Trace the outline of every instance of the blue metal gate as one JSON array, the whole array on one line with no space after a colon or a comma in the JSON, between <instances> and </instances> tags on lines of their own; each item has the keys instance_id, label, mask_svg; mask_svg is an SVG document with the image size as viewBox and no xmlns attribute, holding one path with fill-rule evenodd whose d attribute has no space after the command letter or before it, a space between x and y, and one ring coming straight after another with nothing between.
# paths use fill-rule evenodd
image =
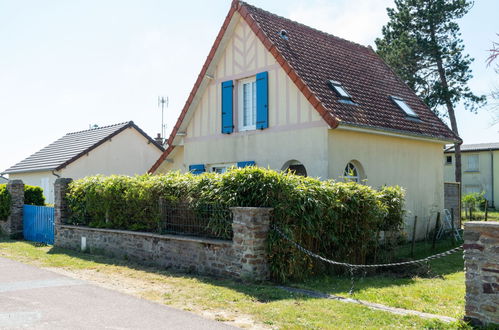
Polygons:
<instances>
[{"instance_id":1,"label":"blue metal gate","mask_svg":"<svg viewBox=\"0 0 499 330\"><path fill-rule=\"evenodd\" d=\"M23 212L23 231L24 239L26 240L49 244L54 244L54 207L49 207L28 205L24 205Z\"/></svg>"}]
</instances>

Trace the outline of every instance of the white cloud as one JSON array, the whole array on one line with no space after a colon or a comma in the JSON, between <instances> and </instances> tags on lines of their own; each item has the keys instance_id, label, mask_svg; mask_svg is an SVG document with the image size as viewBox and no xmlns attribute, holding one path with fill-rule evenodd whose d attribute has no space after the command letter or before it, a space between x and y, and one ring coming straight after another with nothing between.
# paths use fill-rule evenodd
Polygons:
<instances>
[{"instance_id":1,"label":"white cloud","mask_svg":"<svg viewBox=\"0 0 499 330\"><path fill-rule=\"evenodd\" d=\"M374 45L374 38L381 36L381 28L388 20L385 8L393 6L393 0L336 0L332 1L320 0L302 2L290 9L289 16L291 19L339 37L365 45Z\"/></svg>"}]
</instances>

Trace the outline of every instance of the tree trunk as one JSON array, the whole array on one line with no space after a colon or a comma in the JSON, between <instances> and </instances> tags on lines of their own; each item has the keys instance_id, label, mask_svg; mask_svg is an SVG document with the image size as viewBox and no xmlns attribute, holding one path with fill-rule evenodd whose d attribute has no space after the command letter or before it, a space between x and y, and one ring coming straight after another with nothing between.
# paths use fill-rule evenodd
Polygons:
<instances>
[{"instance_id":1,"label":"tree trunk","mask_svg":"<svg viewBox=\"0 0 499 330\"><path fill-rule=\"evenodd\" d=\"M446 75L442 60L441 54L439 50L438 45L435 34L435 27L431 25L431 35L434 48L435 59L439 76L444 92L445 103L450 121L452 130L458 137L459 135L458 128L454 108L449 96L448 91L448 84ZM461 154L460 143L456 142L454 145L455 153L455 182L461 182Z\"/></svg>"}]
</instances>

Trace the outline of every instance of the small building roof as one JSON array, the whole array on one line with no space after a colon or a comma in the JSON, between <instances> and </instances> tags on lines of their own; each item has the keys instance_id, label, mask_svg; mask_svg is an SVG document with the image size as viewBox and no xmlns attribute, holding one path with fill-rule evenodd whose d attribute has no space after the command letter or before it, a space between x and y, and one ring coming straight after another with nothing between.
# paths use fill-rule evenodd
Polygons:
<instances>
[{"instance_id":1,"label":"small building roof","mask_svg":"<svg viewBox=\"0 0 499 330\"><path fill-rule=\"evenodd\" d=\"M461 145L461 151L464 152L482 151L499 150L499 142L489 142L489 143L467 144L465 144ZM447 145L445 151L445 153L454 153L454 145Z\"/></svg>"},{"instance_id":2,"label":"small building roof","mask_svg":"<svg viewBox=\"0 0 499 330\"><path fill-rule=\"evenodd\" d=\"M163 151L163 147L150 137L132 121L81 131L69 133L18 163L4 171L5 174L28 172L51 170L59 170L86 154L119 133L128 128L134 128L148 140L159 149Z\"/></svg>"}]
</instances>

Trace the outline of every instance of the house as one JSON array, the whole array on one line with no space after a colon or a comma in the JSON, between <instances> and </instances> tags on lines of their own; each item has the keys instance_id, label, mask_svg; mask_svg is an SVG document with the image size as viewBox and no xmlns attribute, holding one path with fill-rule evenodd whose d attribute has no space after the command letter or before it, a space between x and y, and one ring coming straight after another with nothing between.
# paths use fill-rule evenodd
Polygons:
<instances>
[{"instance_id":1,"label":"house","mask_svg":"<svg viewBox=\"0 0 499 330\"><path fill-rule=\"evenodd\" d=\"M106 175L117 174L130 175L146 173L150 166L162 153L165 149L130 120L123 123L81 131L69 133L32 155L4 171L5 174L9 174L9 179L21 179L26 184L43 187L46 203L54 203L54 183L57 177L66 177L76 179L91 175L101 174Z\"/></svg>"},{"instance_id":2,"label":"house","mask_svg":"<svg viewBox=\"0 0 499 330\"><path fill-rule=\"evenodd\" d=\"M205 171L224 172L229 166L244 166L253 164L278 170L292 169L300 174L327 179L345 179L365 182L375 187L386 185L401 185L407 190L408 230L415 215L419 216L418 236L426 230L426 221L443 208L443 145L460 140L371 49L314 29L239 1L234 0L228 14L172 132L167 142L166 150L150 169L151 174L176 170L200 173Z\"/></svg>"},{"instance_id":3,"label":"house","mask_svg":"<svg viewBox=\"0 0 499 330\"><path fill-rule=\"evenodd\" d=\"M461 162L462 166L462 176L461 185L462 195L473 193L479 193L484 192L489 206L494 207L499 204L499 142L493 143L467 144L461 145L462 158ZM444 153L444 181L450 182L455 180L455 151L453 146L448 146Z\"/></svg>"},{"instance_id":4,"label":"house","mask_svg":"<svg viewBox=\"0 0 499 330\"><path fill-rule=\"evenodd\" d=\"M0 175L0 184L6 184L8 181L8 179Z\"/></svg>"}]
</instances>

